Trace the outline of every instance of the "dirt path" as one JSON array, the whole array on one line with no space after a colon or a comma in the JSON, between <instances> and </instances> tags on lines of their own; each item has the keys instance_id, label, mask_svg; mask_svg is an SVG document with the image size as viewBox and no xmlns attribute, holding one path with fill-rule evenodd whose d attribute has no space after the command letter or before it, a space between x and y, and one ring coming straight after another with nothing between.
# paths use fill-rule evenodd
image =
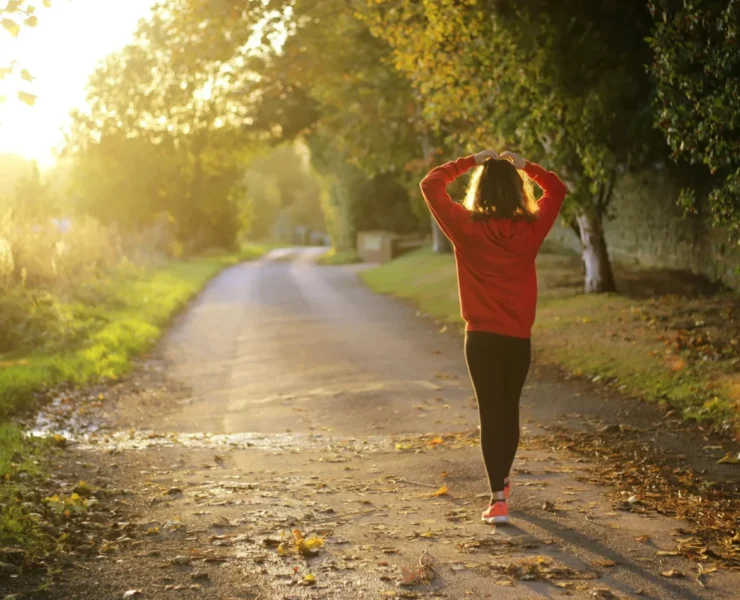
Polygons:
<instances>
[{"instance_id":1,"label":"dirt path","mask_svg":"<svg viewBox=\"0 0 740 600\"><path fill-rule=\"evenodd\" d=\"M728 569L725 549L697 548L696 525L657 514L653 501L628 488L603 487L601 481L628 482L630 474L647 479L662 471L653 462L613 464L620 456L647 457L658 447L667 471L711 469L706 478L732 479L738 467L714 464L723 451L696 431L676 431L657 410L533 372L524 394L525 441L514 470L513 524L493 529L478 522L486 489L476 437L476 413L462 358L460 337L441 333L407 306L371 294L356 280L356 267L316 267L314 251L281 251L260 262L235 267L218 277L176 324L157 350L131 377L108 392L105 427L99 434L78 438L67 455L60 479L103 489L109 517L79 528L86 551L45 590L10 588L21 598L77 599L158 598L260 599L464 598L735 598L740 572ZM676 497L671 506L683 507L688 500Z\"/></svg>"}]
</instances>

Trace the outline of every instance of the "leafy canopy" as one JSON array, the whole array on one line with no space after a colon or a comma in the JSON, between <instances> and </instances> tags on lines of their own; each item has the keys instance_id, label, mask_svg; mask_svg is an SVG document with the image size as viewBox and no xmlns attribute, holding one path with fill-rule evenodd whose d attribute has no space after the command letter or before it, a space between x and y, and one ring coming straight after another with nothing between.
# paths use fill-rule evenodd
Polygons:
<instances>
[{"instance_id":1,"label":"leafy canopy","mask_svg":"<svg viewBox=\"0 0 740 600\"><path fill-rule=\"evenodd\" d=\"M38 24L38 12L41 7L51 8L51 0L6 0L5 6L0 8L0 45L4 36L16 38L20 35L24 28L35 28ZM30 83L34 81L32 74L24 68L20 67L14 62L7 64L0 62L0 81L13 76L17 77L21 82ZM36 98L34 94L24 90L19 90L16 92L18 99L30 106L34 105ZM0 96L0 104L7 99Z\"/></svg>"},{"instance_id":2,"label":"leafy canopy","mask_svg":"<svg viewBox=\"0 0 740 600\"><path fill-rule=\"evenodd\" d=\"M715 185L709 196L709 205L716 225L727 226L737 237L740 233L740 50L738 39L740 32L740 4L732 0L694 0L687 2L676 0L653 0L648 4L655 19L655 30L650 40L655 56L650 69L659 89L655 102L657 127L663 132L675 159L705 165L713 176ZM682 196L685 207L696 210L698 200L693 190L686 190Z\"/></svg>"}]
</instances>

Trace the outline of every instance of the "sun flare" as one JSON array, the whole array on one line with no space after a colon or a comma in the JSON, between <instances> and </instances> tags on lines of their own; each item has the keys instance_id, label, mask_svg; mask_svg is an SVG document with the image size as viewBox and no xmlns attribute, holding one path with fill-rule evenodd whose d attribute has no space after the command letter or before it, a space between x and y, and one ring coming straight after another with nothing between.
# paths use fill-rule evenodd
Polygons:
<instances>
[{"instance_id":1,"label":"sun flare","mask_svg":"<svg viewBox=\"0 0 740 600\"><path fill-rule=\"evenodd\" d=\"M69 111L85 103L85 89L89 75L103 58L128 42L136 28L138 21L146 16L156 0L55 0L51 8L39 11L39 25L35 28L24 28L16 39L4 30L0 30L0 68L14 62L17 66L15 74L0 81L0 96L8 99L0 105L0 153L12 153L36 160L47 166L54 162L54 151L63 141L63 128L67 124ZM37 96L34 106L28 106L17 97L20 90ZM25 68L35 79L30 82L22 81L19 71Z\"/></svg>"}]
</instances>

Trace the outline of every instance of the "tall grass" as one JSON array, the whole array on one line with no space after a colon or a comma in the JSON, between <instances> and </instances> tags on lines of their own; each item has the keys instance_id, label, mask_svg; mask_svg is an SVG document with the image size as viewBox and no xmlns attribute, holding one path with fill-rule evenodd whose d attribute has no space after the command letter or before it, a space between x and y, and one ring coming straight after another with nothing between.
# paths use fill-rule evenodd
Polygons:
<instances>
[{"instance_id":1,"label":"tall grass","mask_svg":"<svg viewBox=\"0 0 740 600\"><path fill-rule=\"evenodd\" d=\"M41 289L65 293L71 291L85 281L97 277L118 265L123 257L120 239L113 230L88 217L82 217L68 223L54 222L50 219L24 219L18 212L10 210L0 215L0 289L7 292L11 288Z\"/></svg>"},{"instance_id":2,"label":"tall grass","mask_svg":"<svg viewBox=\"0 0 740 600\"><path fill-rule=\"evenodd\" d=\"M111 227L106 227L88 216L62 222L50 218L32 217L18 210L6 210L0 214L0 360L19 354L52 348L86 333L77 321L72 307L76 301L94 302L101 293L101 287L112 274L133 274L144 265L150 265L163 257L158 251L158 240L148 233L124 244L122 237ZM128 257L135 256L135 263Z\"/></svg>"}]
</instances>

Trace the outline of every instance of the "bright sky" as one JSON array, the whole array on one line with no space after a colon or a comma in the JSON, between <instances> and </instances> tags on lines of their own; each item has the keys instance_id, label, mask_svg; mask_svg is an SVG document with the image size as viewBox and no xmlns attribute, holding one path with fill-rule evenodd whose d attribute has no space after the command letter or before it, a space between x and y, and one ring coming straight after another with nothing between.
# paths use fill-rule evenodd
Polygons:
<instances>
[{"instance_id":1,"label":"bright sky","mask_svg":"<svg viewBox=\"0 0 740 600\"><path fill-rule=\"evenodd\" d=\"M0 83L0 96L8 96L8 101L0 105L0 152L12 152L39 161L42 166L50 166L54 161L54 149L64 140L61 130L68 121L69 110L84 104L86 83L90 74L104 57L127 43L136 29L139 19L146 16L157 0L54 0L52 8L39 10L39 24L35 29L24 28L15 40L0 29L0 67L16 59L20 66L29 70L36 79L32 84L21 83L16 79L7 78ZM38 96L35 106L29 107L18 100L16 93L20 88Z\"/></svg>"}]
</instances>

